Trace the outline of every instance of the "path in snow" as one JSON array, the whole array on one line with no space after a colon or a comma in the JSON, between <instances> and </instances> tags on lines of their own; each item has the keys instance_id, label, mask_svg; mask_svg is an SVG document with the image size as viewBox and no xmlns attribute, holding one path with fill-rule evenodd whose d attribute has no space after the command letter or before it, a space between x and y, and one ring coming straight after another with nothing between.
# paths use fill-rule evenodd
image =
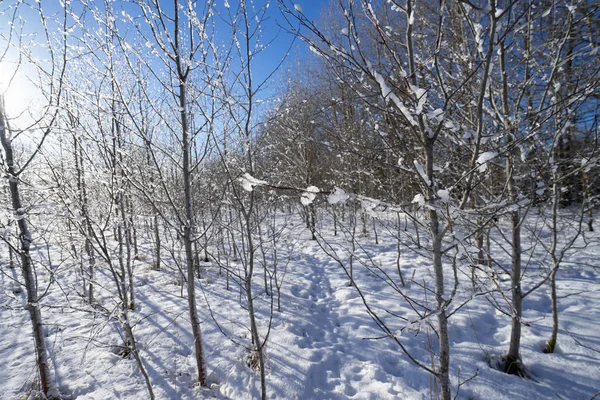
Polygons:
<instances>
[{"instance_id":1,"label":"path in snow","mask_svg":"<svg viewBox=\"0 0 600 400\"><path fill-rule=\"evenodd\" d=\"M348 286L348 278L338 263L322 252L316 241L307 241L287 280L287 296L282 299L284 310L282 317L287 330L273 337L272 341L273 375L282 376L279 367L295 372L295 382L282 382L283 391L280 398L319 399L377 398L381 399L402 397L409 389L399 384L405 366L398 348L389 340L363 340L381 335L367 314L355 289ZM283 366L284 359L293 364Z\"/></svg>"}]
</instances>

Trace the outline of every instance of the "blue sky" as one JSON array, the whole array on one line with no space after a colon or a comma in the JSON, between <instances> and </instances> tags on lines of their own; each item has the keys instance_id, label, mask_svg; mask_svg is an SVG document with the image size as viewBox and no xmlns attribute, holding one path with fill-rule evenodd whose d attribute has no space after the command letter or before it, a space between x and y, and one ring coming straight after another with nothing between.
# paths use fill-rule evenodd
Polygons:
<instances>
[{"instance_id":1,"label":"blue sky","mask_svg":"<svg viewBox=\"0 0 600 400\"><path fill-rule=\"evenodd\" d=\"M19 43L13 40L13 46L0 62L0 90L6 94L7 106L13 116L21 110L30 108L30 104L36 93L35 82L35 69L25 63L19 67L20 71L8 87L9 76L17 64ZM292 42L293 36L285 31L282 27L286 27L287 23L281 14L276 0L271 0L266 20L263 25L263 43L272 40L269 48L257 59L253 71L256 80L259 81L266 77L279 63ZM43 43L45 39L38 11L22 4L18 9L16 26L22 26L26 37L24 43L34 41L32 49L35 57L42 60L48 57L48 53ZM12 15L17 0L2 0L0 5L0 41L5 43L9 33L8 22ZM292 4L300 5L305 15L311 20L318 21L321 9L327 4L329 0L292 0ZM59 0L41 0L41 4L48 21L55 19L60 22L62 9ZM296 58L303 59L311 55L304 43L297 39L287 60L287 65L293 65ZM113 6L118 10L124 8L129 12L138 14L139 10L130 3L115 1ZM277 76L265 94L270 94L280 86ZM225 0L216 0L218 12L226 11L224 5ZM61 29L56 25L49 22L49 29L54 34ZM166 9L172 8L172 0L160 0ZM255 7L262 7L268 0L254 0ZM236 8L239 0L228 0L232 9ZM90 3L101 6L101 1ZM72 4L77 5L79 1L73 0ZM0 54L4 53L4 47L1 47ZM198 0L200 6L204 0Z\"/></svg>"}]
</instances>

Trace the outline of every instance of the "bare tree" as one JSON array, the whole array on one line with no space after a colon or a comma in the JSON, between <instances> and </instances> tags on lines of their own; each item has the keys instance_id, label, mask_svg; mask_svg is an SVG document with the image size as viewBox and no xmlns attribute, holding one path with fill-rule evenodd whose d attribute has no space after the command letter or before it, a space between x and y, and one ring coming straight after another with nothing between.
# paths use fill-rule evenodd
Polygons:
<instances>
[{"instance_id":1,"label":"bare tree","mask_svg":"<svg viewBox=\"0 0 600 400\"><path fill-rule=\"evenodd\" d=\"M14 252L19 255L20 263L26 294L26 307L32 323L37 373L39 377L39 390L42 395L50 399L57 399L61 397L57 389L50 370L50 360L47 352L41 308L43 295L39 294L39 283L31 253L33 238L28 221L29 206L24 202L22 180L54 128L58 113L55 107L59 105L66 65L66 35L62 35L66 30L67 20L66 12L61 14L61 19L56 21L48 21L40 2L34 7L40 18L40 27L47 44L48 61L44 63L37 62L27 50L27 43L20 43L23 37L23 21L18 18L22 5L18 4L8 11L10 21L8 34L2 33L2 37L6 40L6 47L0 52L0 61L8 61L8 53L18 40L20 47L18 57L19 63L25 60L36 68L41 78L40 94L47 106L39 110L39 114L32 116L32 122L23 122L28 125L21 129L16 129L7 113L4 93L0 93L0 142L2 149L0 159L8 185L11 207L18 229L18 248L9 244ZM32 152L19 156L15 154L15 143L33 130L40 134L30 138L33 142ZM62 37L57 40L50 33L50 29L56 28L56 24ZM7 83L12 84L18 71L18 67Z\"/></svg>"}]
</instances>

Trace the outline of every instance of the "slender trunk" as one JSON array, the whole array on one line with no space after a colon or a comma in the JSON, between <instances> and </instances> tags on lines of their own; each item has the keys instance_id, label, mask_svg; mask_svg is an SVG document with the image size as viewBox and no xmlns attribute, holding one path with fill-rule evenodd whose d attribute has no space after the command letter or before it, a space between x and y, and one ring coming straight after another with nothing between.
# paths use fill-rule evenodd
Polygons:
<instances>
[{"instance_id":1,"label":"slender trunk","mask_svg":"<svg viewBox=\"0 0 600 400\"><path fill-rule=\"evenodd\" d=\"M402 287L405 287L405 283L402 272L401 267L401 238L400 240L401 228L400 215L398 212L397 217L397 229L396 252L397 250L396 259L396 265L398 273L401 283Z\"/></svg>"},{"instance_id":2,"label":"slender trunk","mask_svg":"<svg viewBox=\"0 0 600 400\"><path fill-rule=\"evenodd\" d=\"M438 329L439 351L439 365L437 371L437 378L440 384L442 397L443 400L451 400L451 391L449 374L450 358L450 350L448 330L448 321L446 313L446 301L444 298L444 275L442 259L442 246L443 232L440 232L439 217L436 208L429 209L429 219L432 245L433 261L433 265L435 280L435 292L437 313ZM426 173L432 183L433 181L434 161L433 142L427 139L425 150L426 156ZM428 188L428 198L434 198L433 189L430 185Z\"/></svg>"},{"instance_id":3,"label":"slender trunk","mask_svg":"<svg viewBox=\"0 0 600 400\"><path fill-rule=\"evenodd\" d=\"M520 351L522 304L521 279L521 244L520 221L520 212L516 210L510 213L511 223L511 243L512 247L511 266L511 291L512 299L511 303L512 309L512 321L511 336L508 353L506 357L505 372L518 375L521 371L520 362ZM506 165L506 172L508 179L509 195L512 201L516 201L516 190L514 186L512 156L508 154Z\"/></svg>"},{"instance_id":4,"label":"slender trunk","mask_svg":"<svg viewBox=\"0 0 600 400\"><path fill-rule=\"evenodd\" d=\"M367 229L367 218L366 213L362 212L361 213L362 232L362 236L366 238L368 234Z\"/></svg>"},{"instance_id":5,"label":"slender trunk","mask_svg":"<svg viewBox=\"0 0 600 400\"><path fill-rule=\"evenodd\" d=\"M193 242L192 234L193 232L191 224L194 219L192 204L190 162L190 138L189 138L186 103L186 91L185 82L180 73L179 100L182 135L183 168L182 169L184 192L185 218L183 233L183 238L185 251L187 270L187 291L190 320L194 340L194 344L198 377L198 381L201 386L207 386L206 374L203 356L203 348L201 334L200 324L197 313L197 308L195 294L194 259Z\"/></svg>"},{"instance_id":6,"label":"slender trunk","mask_svg":"<svg viewBox=\"0 0 600 400\"><path fill-rule=\"evenodd\" d=\"M521 276L521 246L520 211L517 209L510 213L511 227L511 297L512 319L511 336L508 353L505 362L505 372L512 374L522 374L522 369L520 363L520 352L522 305ZM500 56L500 64L502 79L502 109L505 120L505 128L508 134L507 144L507 148L511 149L515 136L514 128L508 124L510 113L508 93L508 82L506 69L505 50L503 42L499 50ZM517 196L517 188L514 179L514 156L512 149L506 155L505 173L508 191L509 200L516 204Z\"/></svg>"},{"instance_id":7,"label":"slender trunk","mask_svg":"<svg viewBox=\"0 0 600 400\"><path fill-rule=\"evenodd\" d=\"M154 400L155 398L150 378L147 372L137 348L137 345L130 322L129 323L128 311L126 307L123 307L122 312L123 312L122 317L123 320L122 323L127 343L127 346L130 352L134 357L142 375L144 378L145 382L148 392L150 400Z\"/></svg>"},{"instance_id":8,"label":"slender trunk","mask_svg":"<svg viewBox=\"0 0 600 400\"><path fill-rule=\"evenodd\" d=\"M546 344L544 351L546 353L553 353L557 342L558 330L558 307L557 298L556 281L556 277L558 270L558 265L554 265L550 277L550 283L549 281L551 298L552 318L552 327L551 334L550 338Z\"/></svg>"},{"instance_id":9,"label":"slender trunk","mask_svg":"<svg viewBox=\"0 0 600 400\"><path fill-rule=\"evenodd\" d=\"M138 260L139 253L138 244L137 231L135 223L133 203L132 202L131 197L127 197L128 201L129 223L129 230L131 237L130 241L133 245L133 259Z\"/></svg>"},{"instance_id":10,"label":"slender trunk","mask_svg":"<svg viewBox=\"0 0 600 400\"><path fill-rule=\"evenodd\" d=\"M546 345L544 351L546 353L553 353L557 342L558 328L558 311L557 302L556 281L556 277L560 264L557 256L558 236L558 208L560 200L560 191L558 183L560 180L560 173L557 169L553 169L552 179L553 177L552 198L551 233L552 239L549 253L552 259L552 268L549 280L551 298L552 318L552 327L551 336ZM551 154L551 161L554 165L554 158Z\"/></svg>"},{"instance_id":11,"label":"slender trunk","mask_svg":"<svg viewBox=\"0 0 600 400\"><path fill-rule=\"evenodd\" d=\"M590 183L589 172L584 171L582 178L582 184L584 188L585 194L585 198L586 199L582 200L587 202L588 210L587 208L588 218L587 224L589 233L594 231L593 222L593 202L591 201L592 193Z\"/></svg>"},{"instance_id":12,"label":"slender trunk","mask_svg":"<svg viewBox=\"0 0 600 400\"><path fill-rule=\"evenodd\" d=\"M420 249L422 248L421 243L419 229L419 227L416 221L417 220L413 220L413 226L415 231L416 237L416 244L418 249Z\"/></svg>"},{"instance_id":13,"label":"slender trunk","mask_svg":"<svg viewBox=\"0 0 600 400\"><path fill-rule=\"evenodd\" d=\"M153 216L154 224L154 230L155 252L155 267L158 271L159 270L161 265L161 242L159 226L158 221L158 212L154 206L154 218Z\"/></svg>"},{"instance_id":14,"label":"slender trunk","mask_svg":"<svg viewBox=\"0 0 600 400\"><path fill-rule=\"evenodd\" d=\"M353 269L354 259L356 248L356 227L357 223L356 210L356 203L354 203L353 208L353 212L348 221L351 223L351 252L349 256L349 279L348 286L353 286L354 284L353 273Z\"/></svg>"},{"instance_id":15,"label":"slender trunk","mask_svg":"<svg viewBox=\"0 0 600 400\"><path fill-rule=\"evenodd\" d=\"M88 259L88 264L87 271L83 271L84 279L84 293L87 292L87 300L90 305L94 300L94 282L95 256L93 247L91 242L91 238L93 234L91 223L88 213L88 204L87 189L85 175L83 149L75 133L73 135L74 155L78 194L81 215L84 219L83 233L85 236L84 249ZM72 117L72 124L74 128L77 126L76 119ZM87 291L85 287L87 281Z\"/></svg>"},{"instance_id":16,"label":"slender trunk","mask_svg":"<svg viewBox=\"0 0 600 400\"><path fill-rule=\"evenodd\" d=\"M199 255L198 242L194 241L193 245L194 253L194 262L196 271L196 275L199 280L201 277L200 257Z\"/></svg>"},{"instance_id":17,"label":"slender trunk","mask_svg":"<svg viewBox=\"0 0 600 400\"><path fill-rule=\"evenodd\" d=\"M204 262L207 263L210 261L208 253L209 237L206 233L204 236ZM203 230L203 232L207 232L206 219L203 214L202 220Z\"/></svg>"},{"instance_id":18,"label":"slender trunk","mask_svg":"<svg viewBox=\"0 0 600 400\"><path fill-rule=\"evenodd\" d=\"M262 240L263 236L261 226L259 223L257 226L261 243L260 243L262 259L263 269L263 277L265 294L268 296L272 296L271 295L269 291L268 268L268 264L267 259L264 242Z\"/></svg>"},{"instance_id":19,"label":"slender trunk","mask_svg":"<svg viewBox=\"0 0 600 400\"><path fill-rule=\"evenodd\" d=\"M376 218L372 218L373 228L374 236L375 240L375 244L379 244L378 234L377 229L377 220Z\"/></svg>"},{"instance_id":20,"label":"slender trunk","mask_svg":"<svg viewBox=\"0 0 600 400\"><path fill-rule=\"evenodd\" d=\"M254 270L255 252L250 222L250 215L249 213L245 215L246 221L246 228L248 252L248 264L245 282L245 289L248 306L248 311L252 338L255 348L255 354L252 355L256 357L261 376L261 398L266 400L266 374L264 361L263 346L260 338L256 321L253 298L252 287L252 278ZM250 198L250 205L249 210L252 211L252 206L254 202L254 192L250 192Z\"/></svg>"},{"instance_id":21,"label":"slender trunk","mask_svg":"<svg viewBox=\"0 0 600 400\"><path fill-rule=\"evenodd\" d=\"M230 251L233 250L233 252L232 257L233 255L232 261L237 261L237 248L235 245L235 238L233 229L228 229L228 239L230 242L230 246L229 244ZM234 221L232 208L230 206L229 211L229 222L230 224Z\"/></svg>"},{"instance_id":22,"label":"slender trunk","mask_svg":"<svg viewBox=\"0 0 600 400\"><path fill-rule=\"evenodd\" d=\"M316 209L314 203L309 204L310 219L311 239L312 240L317 240L316 235Z\"/></svg>"},{"instance_id":23,"label":"slender trunk","mask_svg":"<svg viewBox=\"0 0 600 400\"><path fill-rule=\"evenodd\" d=\"M511 213L512 237L512 262L511 281L512 287L511 291L512 299L512 323L510 344L505 366L505 371L512 374L519 374L521 369L520 366L520 350L522 307L521 276L521 255L520 232L520 218L518 210Z\"/></svg>"},{"instance_id":24,"label":"slender trunk","mask_svg":"<svg viewBox=\"0 0 600 400\"><path fill-rule=\"evenodd\" d=\"M19 232L21 266L25 284L27 299L27 308L32 323L35 349L36 353L36 363L40 380L41 391L47 396L52 396L53 387L51 380L48 355L46 349L42 318L37 290L37 281L30 256L30 248L32 240L27 221L26 211L22 205L19 183L20 181L15 166L12 143L9 136L7 119L4 113L4 104L3 99L0 95L0 139L5 155L5 165L11 199L11 205L17 221Z\"/></svg>"},{"instance_id":25,"label":"slender trunk","mask_svg":"<svg viewBox=\"0 0 600 400\"><path fill-rule=\"evenodd\" d=\"M491 232L492 226L489 226L486 232L486 239L485 237L486 243L485 247L486 253L486 260L487 266L490 271L492 270L493 264L491 249Z\"/></svg>"},{"instance_id":26,"label":"slender trunk","mask_svg":"<svg viewBox=\"0 0 600 400\"><path fill-rule=\"evenodd\" d=\"M121 221L122 227L119 228L120 254L120 262L124 262L124 270L127 276L128 296L126 294L127 307L132 310L135 308L135 297L133 279L133 270L131 248L131 238L129 220L126 215L125 201L122 197L120 201L121 215ZM123 246L125 249L125 260L122 260L122 254ZM122 228L124 231L124 236L121 232ZM124 239L124 243L120 242Z\"/></svg>"},{"instance_id":27,"label":"slender trunk","mask_svg":"<svg viewBox=\"0 0 600 400\"><path fill-rule=\"evenodd\" d=\"M338 219L335 205L332 205L332 212L334 228L334 236L337 236L338 230Z\"/></svg>"},{"instance_id":28,"label":"slender trunk","mask_svg":"<svg viewBox=\"0 0 600 400\"><path fill-rule=\"evenodd\" d=\"M448 330L448 321L446 313L446 302L444 298L444 277L442 259L442 238L439 232L439 224L437 210L430 210L430 223L433 241L433 262L435 281L435 286L436 306L438 310L437 316L438 324L439 348L439 365L437 371L442 393L442 399L449 400L451 396L449 372L450 358L450 350Z\"/></svg>"}]
</instances>

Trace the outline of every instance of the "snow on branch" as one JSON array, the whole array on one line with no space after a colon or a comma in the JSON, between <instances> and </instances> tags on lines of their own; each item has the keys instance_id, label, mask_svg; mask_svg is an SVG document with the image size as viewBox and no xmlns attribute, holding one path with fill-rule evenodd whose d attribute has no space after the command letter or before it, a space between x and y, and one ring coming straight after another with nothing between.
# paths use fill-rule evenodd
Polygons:
<instances>
[{"instance_id":1,"label":"snow on branch","mask_svg":"<svg viewBox=\"0 0 600 400\"><path fill-rule=\"evenodd\" d=\"M239 180L242 184L244 190L251 192L254 188L256 186L268 186L268 183L266 181L257 179L252 176L248 173L244 173L239 179Z\"/></svg>"},{"instance_id":2,"label":"snow on branch","mask_svg":"<svg viewBox=\"0 0 600 400\"><path fill-rule=\"evenodd\" d=\"M479 156L476 161L479 166L479 172L485 172L487 169L487 163L498 155L498 153L494 151L489 151L481 154Z\"/></svg>"},{"instance_id":3,"label":"snow on branch","mask_svg":"<svg viewBox=\"0 0 600 400\"><path fill-rule=\"evenodd\" d=\"M321 192L318 188L314 186L310 186L305 189L306 190L302 193L300 202L305 206L309 205L313 202L316 197L317 193Z\"/></svg>"},{"instance_id":4,"label":"snow on branch","mask_svg":"<svg viewBox=\"0 0 600 400\"><path fill-rule=\"evenodd\" d=\"M386 81L385 78L374 69L369 61L367 61L367 66L371 74L379 85L380 87L382 96L386 99L390 99L406 119L412 126L417 126L417 121L414 119L409 110L399 97L394 93L391 88ZM423 104L425 100L427 98L423 95Z\"/></svg>"}]
</instances>

